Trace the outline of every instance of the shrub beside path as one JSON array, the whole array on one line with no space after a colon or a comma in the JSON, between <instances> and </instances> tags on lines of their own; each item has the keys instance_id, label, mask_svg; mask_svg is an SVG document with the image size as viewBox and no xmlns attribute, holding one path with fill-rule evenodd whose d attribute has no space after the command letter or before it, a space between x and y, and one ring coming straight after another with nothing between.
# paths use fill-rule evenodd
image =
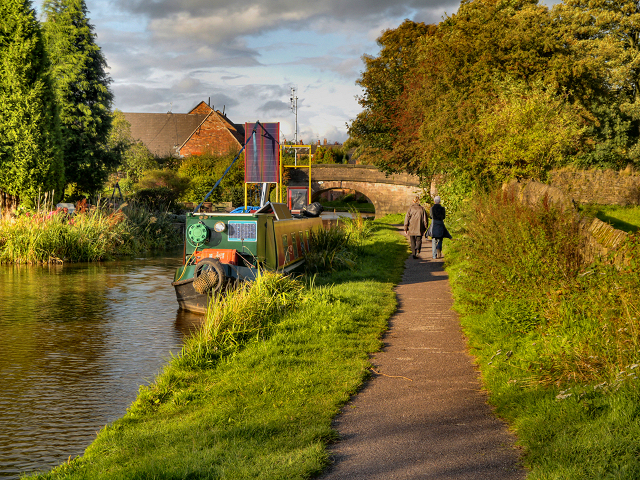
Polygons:
<instances>
[{"instance_id":1,"label":"shrub beside path","mask_svg":"<svg viewBox=\"0 0 640 480\"><path fill-rule=\"evenodd\" d=\"M432 260L430 242L426 242L419 259L407 258L402 282L397 287L398 308L383 339L384 348L372 357L373 377L344 407L334 425L341 438L330 450L332 464L321 478L327 480L360 479L366 480L443 479L469 480L488 479L510 480L525 479L526 472L519 462L519 453L505 424L494 415L481 388L479 374L467 349L457 314L451 310L453 299L442 259Z\"/></svg>"}]
</instances>

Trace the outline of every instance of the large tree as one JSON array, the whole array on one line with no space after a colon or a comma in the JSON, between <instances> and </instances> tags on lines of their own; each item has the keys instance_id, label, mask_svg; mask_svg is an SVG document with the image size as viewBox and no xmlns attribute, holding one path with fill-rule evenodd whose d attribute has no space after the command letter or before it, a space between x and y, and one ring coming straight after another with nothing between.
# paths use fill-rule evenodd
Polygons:
<instances>
[{"instance_id":1,"label":"large tree","mask_svg":"<svg viewBox=\"0 0 640 480\"><path fill-rule=\"evenodd\" d=\"M61 128L64 141L64 158L67 183L74 184L76 193L94 193L101 188L110 170L116 166L118 158L107 146L111 120L112 93L109 88L111 80L107 73L107 63L97 43L93 26L89 23L87 7L84 0L45 0L43 5L45 38L52 65L52 75L55 81L55 90L60 109Z\"/></svg>"},{"instance_id":2,"label":"large tree","mask_svg":"<svg viewBox=\"0 0 640 480\"><path fill-rule=\"evenodd\" d=\"M538 5L536 0L464 0L456 13L439 24L437 33L423 38L419 49L417 67L410 72L408 80L414 83L399 99L395 109L400 113L395 119L400 132L394 149L396 165L389 162L389 166L416 172L428 172L462 170L476 179L488 180L503 177L505 172L495 175L495 170L489 167L487 155L496 148L493 135L486 135L488 128L498 131L487 122L488 114L496 116L499 105L503 114L512 109L524 108L524 104L504 98L504 85L510 83L521 85L519 91L527 91L526 85L537 85L532 98L538 104L535 108L545 109L539 102L549 102L547 110L551 111L570 98L562 92L566 85L572 84L576 90L585 91L592 87L571 69L572 61L567 55L546 7ZM574 134L579 131L582 118L567 111L567 117L560 123L569 129L567 148L576 146ZM515 142L510 148L517 144L526 149L526 142ZM519 159L527 158L526 152L518 152ZM508 167L508 161L497 164ZM518 173L528 170L518 167Z\"/></svg>"},{"instance_id":3,"label":"large tree","mask_svg":"<svg viewBox=\"0 0 640 480\"><path fill-rule=\"evenodd\" d=\"M364 55L365 69L357 83L364 89L364 93L358 100L363 110L349 126L349 134L352 140L359 145L359 153L371 153L380 162L380 156L391 150L396 139L398 130L393 121L397 113L396 101L406 88L405 78L407 74L416 64L418 42L424 36L434 32L437 27L406 20L395 29L386 29L376 41L381 48L378 56Z\"/></svg>"},{"instance_id":4,"label":"large tree","mask_svg":"<svg viewBox=\"0 0 640 480\"><path fill-rule=\"evenodd\" d=\"M580 66L602 85L596 95L581 99L598 120L588 132L593 141L594 148L580 158L585 166L622 167L629 161L640 162L640 147L637 142L640 135L640 2L636 0L566 0L553 8L553 13L567 49L574 58L580 59Z\"/></svg>"},{"instance_id":5,"label":"large tree","mask_svg":"<svg viewBox=\"0 0 640 480\"><path fill-rule=\"evenodd\" d=\"M20 197L23 203L31 204L39 193L55 191L56 198L61 194L64 183L64 173L59 144L60 136L56 104L49 75L49 68L39 24L29 0L3 0L0 4L0 188L6 192Z\"/></svg>"}]
</instances>

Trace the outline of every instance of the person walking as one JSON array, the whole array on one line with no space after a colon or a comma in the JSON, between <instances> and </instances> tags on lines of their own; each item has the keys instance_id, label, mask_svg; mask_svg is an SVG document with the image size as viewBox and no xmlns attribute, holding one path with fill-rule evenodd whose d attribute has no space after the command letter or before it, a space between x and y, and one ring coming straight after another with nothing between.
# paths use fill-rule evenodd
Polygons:
<instances>
[{"instance_id":1,"label":"person walking","mask_svg":"<svg viewBox=\"0 0 640 480\"><path fill-rule=\"evenodd\" d=\"M424 208L420 204L420 197L416 196L405 217L404 222L404 233L409 236L411 251L414 259L418 258L418 256L421 250L423 236L427 230L429 223L427 214Z\"/></svg>"},{"instance_id":2,"label":"person walking","mask_svg":"<svg viewBox=\"0 0 640 480\"><path fill-rule=\"evenodd\" d=\"M448 231L444 223L444 220L446 216L446 210L440 203L442 199L438 196L434 196L434 204L430 210L430 215L432 220L427 235L432 238L432 259L442 258L442 248L443 238L447 238L452 239L452 237Z\"/></svg>"}]
</instances>

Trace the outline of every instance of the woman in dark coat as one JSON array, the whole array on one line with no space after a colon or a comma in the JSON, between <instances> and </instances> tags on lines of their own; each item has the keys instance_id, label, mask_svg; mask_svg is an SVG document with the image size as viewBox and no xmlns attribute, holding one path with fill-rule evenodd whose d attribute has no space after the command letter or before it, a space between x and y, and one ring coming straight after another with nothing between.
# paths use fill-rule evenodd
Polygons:
<instances>
[{"instance_id":1,"label":"woman in dark coat","mask_svg":"<svg viewBox=\"0 0 640 480\"><path fill-rule=\"evenodd\" d=\"M432 255L433 259L440 258L442 257L442 246L443 238L447 238L451 239L452 237L446 228L444 221L446 214L445 208L440 203L441 199L437 195L434 199L434 204L430 210L430 214L432 221L426 236L432 236Z\"/></svg>"},{"instance_id":2,"label":"woman in dark coat","mask_svg":"<svg viewBox=\"0 0 640 480\"><path fill-rule=\"evenodd\" d=\"M428 227L428 217L424 208L420 204L420 199L417 195L405 216L404 225L404 231L409 237L412 254L414 259L417 258L420 252L422 243L422 237L425 233Z\"/></svg>"}]
</instances>

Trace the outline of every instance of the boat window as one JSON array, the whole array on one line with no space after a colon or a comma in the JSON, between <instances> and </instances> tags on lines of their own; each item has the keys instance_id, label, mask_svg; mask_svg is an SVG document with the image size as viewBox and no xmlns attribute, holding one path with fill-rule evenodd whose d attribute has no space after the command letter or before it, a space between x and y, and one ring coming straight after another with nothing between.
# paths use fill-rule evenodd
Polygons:
<instances>
[{"instance_id":1,"label":"boat window","mask_svg":"<svg viewBox=\"0 0 640 480\"><path fill-rule=\"evenodd\" d=\"M288 245L288 239L287 234L282 235L282 240L284 252L284 263L288 263L290 260L290 253Z\"/></svg>"},{"instance_id":2,"label":"boat window","mask_svg":"<svg viewBox=\"0 0 640 480\"><path fill-rule=\"evenodd\" d=\"M298 232L298 236L300 243L301 256L302 255L304 255L306 251L305 244L304 236L302 231L300 231Z\"/></svg>"},{"instance_id":3,"label":"boat window","mask_svg":"<svg viewBox=\"0 0 640 480\"><path fill-rule=\"evenodd\" d=\"M299 257L298 252L298 247L296 238L295 233L291 233L293 250L294 258L298 258Z\"/></svg>"},{"instance_id":4,"label":"boat window","mask_svg":"<svg viewBox=\"0 0 640 480\"><path fill-rule=\"evenodd\" d=\"M306 230L305 233L305 240L307 251L310 251L309 240L309 230Z\"/></svg>"}]
</instances>

